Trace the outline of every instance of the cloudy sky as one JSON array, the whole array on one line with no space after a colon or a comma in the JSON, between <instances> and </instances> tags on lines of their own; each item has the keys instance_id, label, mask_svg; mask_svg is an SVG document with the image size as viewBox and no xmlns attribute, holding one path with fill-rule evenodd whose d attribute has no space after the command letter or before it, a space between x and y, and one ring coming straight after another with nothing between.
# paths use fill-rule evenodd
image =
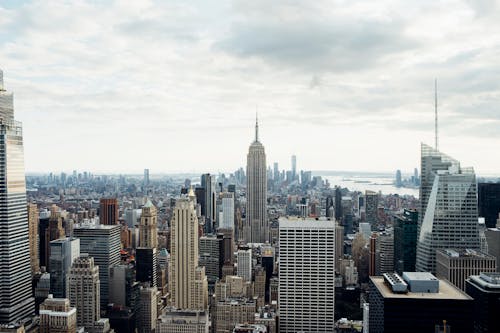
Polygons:
<instances>
[{"instance_id":1,"label":"cloudy sky","mask_svg":"<svg viewBox=\"0 0 500 333\"><path fill-rule=\"evenodd\" d=\"M440 123L440 149L476 169L479 174L500 174L500 6L489 0L351 1L244 0L154 1L38 1L0 0L0 63L7 89L14 92L16 118L24 123L26 171L91 170L97 172L138 172L149 167L152 172L231 171L246 164L246 154L253 137L256 109L259 113L261 140L266 148L268 165L277 160L281 169L290 167L290 155L297 154L298 169L376 171L411 170L419 164L420 142L434 143L434 78L438 79Z\"/></svg>"}]
</instances>

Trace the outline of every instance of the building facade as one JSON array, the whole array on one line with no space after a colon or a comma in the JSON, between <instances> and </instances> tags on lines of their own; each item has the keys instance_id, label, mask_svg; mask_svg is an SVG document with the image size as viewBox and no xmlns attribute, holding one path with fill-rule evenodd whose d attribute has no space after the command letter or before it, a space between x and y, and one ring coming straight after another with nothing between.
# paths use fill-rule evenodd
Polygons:
<instances>
[{"instance_id":1,"label":"building facade","mask_svg":"<svg viewBox=\"0 0 500 333\"><path fill-rule=\"evenodd\" d=\"M258 122L256 122L255 129L255 140L250 146L247 158L247 168L246 207L246 217L244 229L245 242L250 243L264 243L269 240L269 224L267 218L267 185L266 162L266 156L264 147L258 137Z\"/></svg>"},{"instance_id":2,"label":"building facade","mask_svg":"<svg viewBox=\"0 0 500 333\"><path fill-rule=\"evenodd\" d=\"M34 314L34 301L31 291L31 274L29 234L24 165L22 124L14 119L13 98L12 93L5 91L3 83L3 73L0 69L0 259L0 324L10 324L31 319Z\"/></svg>"},{"instance_id":3,"label":"building facade","mask_svg":"<svg viewBox=\"0 0 500 333\"><path fill-rule=\"evenodd\" d=\"M335 221L306 219L295 219L279 218L279 281L278 304L280 313L279 324L281 333L310 332L334 332L335 268ZM272 282L271 284L271 301L272 299Z\"/></svg>"},{"instance_id":4,"label":"building facade","mask_svg":"<svg viewBox=\"0 0 500 333\"><path fill-rule=\"evenodd\" d=\"M419 232L417 244L416 271L436 273L436 250L452 248L457 249L479 249L480 245L478 225L477 194L476 178L473 169L461 167L459 162L422 143L421 162L422 178L420 191L421 213L419 220Z\"/></svg>"}]
</instances>

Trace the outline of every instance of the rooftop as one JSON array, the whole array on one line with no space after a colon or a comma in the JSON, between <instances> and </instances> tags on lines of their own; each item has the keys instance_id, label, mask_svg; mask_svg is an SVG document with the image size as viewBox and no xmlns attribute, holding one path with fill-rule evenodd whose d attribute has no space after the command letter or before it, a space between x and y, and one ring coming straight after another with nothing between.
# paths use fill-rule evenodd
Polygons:
<instances>
[{"instance_id":1,"label":"rooftop","mask_svg":"<svg viewBox=\"0 0 500 333\"><path fill-rule=\"evenodd\" d=\"M369 278L384 298L413 299L434 299L463 300L471 300L472 298L445 280L439 280L440 285L439 292L435 293L416 293L412 292L404 293L394 293L388 285L384 282L384 278L381 276L373 276ZM435 278L432 274L423 272L410 272L417 280L429 278L429 275L435 279Z\"/></svg>"},{"instance_id":2,"label":"rooftop","mask_svg":"<svg viewBox=\"0 0 500 333\"><path fill-rule=\"evenodd\" d=\"M494 257L486 253L473 249L441 249L436 251L439 252L446 256L450 257L451 258L488 258L494 259Z\"/></svg>"},{"instance_id":3,"label":"rooftop","mask_svg":"<svg viewBox=\"0 0 500 333\"><path fill-rule=\"evenodd\" d=\"M279 217L279 229L286 228L295 228L299 227L306 228L320 229L329 228L335 228L335 220L327 220L326 218L322 219L308 218L300 218L295 216L291 217Z\"/></svg>"}]
</instances>

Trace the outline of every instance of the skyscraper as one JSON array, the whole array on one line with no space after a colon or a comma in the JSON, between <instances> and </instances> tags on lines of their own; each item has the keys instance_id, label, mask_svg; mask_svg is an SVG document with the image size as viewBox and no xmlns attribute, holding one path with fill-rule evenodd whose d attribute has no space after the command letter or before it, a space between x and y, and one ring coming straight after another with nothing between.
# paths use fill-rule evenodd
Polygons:
<instances>
[{"instance_id":1,"label":"skyscraper","mask_svg":"<svg viewBox=\"0 0 500 333\"><path fill-rule=\"evenodd\" d=\"M476 178L472 168L462 168L458 161L451 158L429 146L422 144L421 159L422 178L420 191L421 211L419 218L419 232L417 244L416 270L436 273L436 250L452 248L458 250L470 248L479 249L480 245L478 227L478 215Z\"/></svg>"},{"instance_id":2,"label":"skyscraper","mask_svg":"<svg viewBox=\"0 0 500 333\"><path fill-rule=\"evenodd\" d=\"M34 300L31 293L31 273L26 192L24 164L22 124L14 119L13 100L13 95L4 89L3 80L3 73L0 69L0 259L0 324L9 324L28 319L34 314Z\"/></svg>"},{"instance_id":3,"label":"skyscraper","mask_svg":"<svg viewBox=\"0 0 500 333\"><path fill-rule=\"evenodd\" d=\"M140 222L139 231L140 241L139 243L140 247L153 248L157 248L158 246L157 216L157 210L155 206L154 206L149 199L143 207Z\"/></svg>"},{"instance_id":4,"label":"skyscraper","mask_svg":"<svg viewBox=\"0 0 500 333\"><path fill-rule=\"evenodd\" d=\"M38 229L39 223L39 214L38 209L36 204L29 203L27 207L28 211L29 235L29 245L30 251L31 269L33 274L39 272L40 268L39 261L39 249L38 251L39 241Z\"/></svg>"},{"instance_id":5,"label":"skyscraper","mask_svg":"<svg viewBox=\"0 0 500 333\"><path fill-rule=\"evenodd\" d=\"M204 193L205 197L203 202L199 203L202 205L202 213L205 217L204 231L206 234L214 232L214 226L216 210L216 186L215 184L216 180L214 175L206 174L201 175L201 187L205 189Z\"/></svg>"},{"instance_id":6,"label":"skyscraper","mask_svg":"<svg viewBox=\"0 0 500 333\"><path fill-rule=\"evenodd\" d=\"M297 176L296 161L296 157L297 156L293 155L291 157L291 167L292 177L292 181L297 180Z\"/></svg>"},{"instance_id":7,"label":"skyscraper","mask_svg":"<svg viewBox=\"0 0 500 333\"><path fill-rule=\"evenodd\" d=\"M228 192L226 192L221 194L222 204L222 220L219 226L219 228L225 229L229 229L234 230L234 193Z\"/></svg>"},{"instance_id":8,"label":"skyscraper","mask_svg":"<svg viewBox=\"0 0 500 333\"><path fill-rule=\"evenodd\" d=\"M119 209L118 200L115 198L100 198L100 206L99 215L100 223L104 225L114 225L118 224L119 214Z\"/></svg>"},{"instance_id":9,"label":"skyscraper","mask_svg":"<svg viewBox=\"0 0 500 333\"><path fill-rule=\"evenodd\" d=\"M80 256L80 240L76 238L62 238L50 242L51 253L50 256L50 291L53 296L57 298L67 298L66 287L66 281L67 275L75 259Z\"/></svg>"},{"instance_id":10,"label":"skyscraper","mask_svg":"<svg viewBox=\"0 0 500 333\"><path fill-rule=\"evenodd\" d=\"M198 220L195 208L195 194L191 188L188 198L184 197L177 200L173 213L173 217L171 223L171 251L170 260L168 268L169 272L169 289L171 297L171 302L173 306L179 309L204 310L208 305L208 284L204 268L198 266L199 252L199 237Z\"/></svg>"},{"instance_id":11,"label":"skyscraper","mask_svg":"<svg viewBox=\"0 0 500 333\"><path fill-rule=\"evenodd\" d=\"M77 319L76 308L70 306L70 301L66 298L54 298L50 295L40 306L40 326L39 324L40 333L77 333Z\"/></svg>"},{"instance_id":12,"label":"skyscraper","mask_svg":"<svg viewBox=\"0 0 500 333\"><path fill-rule=\"evenodd\" d=\"M259 140L258 135L258 123L256 119L255 132L255 141L250 145L247 157L247 184L246 193L247 197L246 210L246 222L244 233L244 238L247 243L263 243L269 240L269 225L267 219L267 192L266 157L264 147Z\"/></svg>"},{"instance_id":13,"label":"skyscraper","mask_svg":"<svg viewBox=\"0 0 500 333\"><path fill-rule=\"evenodd\" d=\"M281 333L312 332L334 332L335 264L335 221L330 220L298 219L279 218L279 300L278 304L280 312L279 324Z\"/></svg>"},{"instance_id":14,"label":"skyscraper","mask_svg":"<svg viewBox=\"0 0 500 333\"><path fill-rule=\"evenodd\" d=\"M99 266L94 264L94 259L86 254L82 254L79 258L75 259L68 276L68 296L71 306L77 308L77 325L85 327L86 331L93 332L107 332L110 330L109 319L100 317L100 293Z\"/></svg>"},{"instance_id":15,"label":"skyscraper","mask_svg":"<svg viewBox=\"0 0 500 333\"><path fill-rule=\"evenodd\" d=\"M109 268L120 263L120 249L121 245L120 238L120 225L103 225L81 224L74 227L74 237L79 238L81 253L87 253L94 258L95 264L99 266L100 294L100 303L103 309L106 308L108 301L109 279Z\"/></svg>"},{"instance_id":16,"label":"skyscraper","mask_svg":"<svg viewBox=\"0 0 500 333\"><path fill-rule=\"evenodd\" d=\"M144 186L149 186L150 182L149 169L144 169L144 175L143 182Z\"/></svg>"},{"instance_id":17,"label":"skyscraper","mask_svg":"<svg viewBox=\"0 0 500 333\"><path fill-rule=\"evenodd\" d=\"M402 215L394 217L394 267L397 272L402 274L403 271L415 271L416 251L417 234L418 214L417 210L411 210L405 209Z\"/></svg>"},{"instance_id":18,"label":"skyscraper","mask_svg":"<svg viewBox=\"0 0 500 333\"><path fill-rule=\"evenodd\" d=\"M485 219L486 227L490 228L494 228L496 226L496 222L499 217L500 211L500 183L478 183L478 202L479 216L484 217Z\"/></svg>"}]
</instances>

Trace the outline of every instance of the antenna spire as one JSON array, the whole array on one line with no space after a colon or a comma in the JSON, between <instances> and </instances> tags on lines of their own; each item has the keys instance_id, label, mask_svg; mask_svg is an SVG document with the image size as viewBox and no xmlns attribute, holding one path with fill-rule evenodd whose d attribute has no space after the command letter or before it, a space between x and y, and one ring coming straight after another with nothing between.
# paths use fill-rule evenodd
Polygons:
<instances>
[{"instance_id":1,"label":"antenna spire","mask_svg":"<svg viewBox=\"0 0 500 333\"><path fill-rule=\"evenodd\" d=\"M256 117L255 132L255 141L258 142L258 114L256 111Z\"/></svg>"},{"instance_id":2,"label":"antenna spire","mask_svg":"<svg viewBox=\"0 0 500 333\"><path fill-rule=\"evenodd\" d=\"M438 142L438 120L437 101L437 79L435 79L435 149L437 150L439 149Z\"/></svg>"}]
</instances>

